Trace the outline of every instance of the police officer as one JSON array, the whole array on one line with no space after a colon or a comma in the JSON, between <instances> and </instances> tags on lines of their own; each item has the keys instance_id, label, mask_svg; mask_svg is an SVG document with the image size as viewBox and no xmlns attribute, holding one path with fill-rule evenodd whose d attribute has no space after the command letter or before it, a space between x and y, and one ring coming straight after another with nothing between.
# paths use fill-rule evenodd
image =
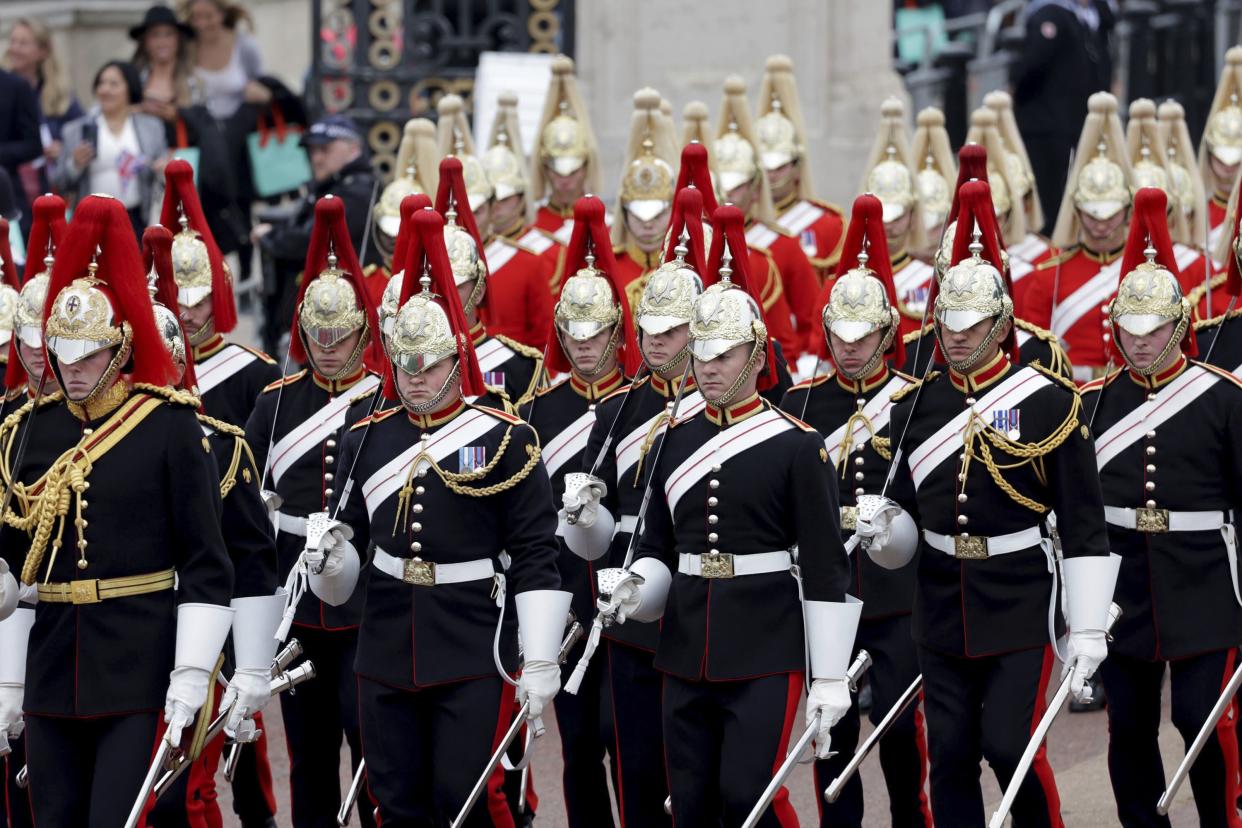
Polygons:
<instances>
[{"instance_id":1,"label":"police officer","mask_svg":"<svg viewBox=\"0 0 1242 828\"><path fill-rule=\"evenodd\" d=\"M401 403L352 427L342 448L348 463L356 462L356 485L332 499L352 537L334 528L318 547L325 561L321 572L311 571L311 589L331 604L349 599L362 564L357 549L373 548L357 657L361 718L368 756L369 786L385 826L445 824L457 813L512 715L514 692L530 704L529 719L536 723L560 686L557 656L571 597L558 589L554 513L538 441L530 427L504 412L464 403L462 396L482 393L482 376L468 339L444 245L442 218L429 210L416 214L418 240L411 242L404 268L403 302L387 345L393 372L385 393ZM465 825L511 825L499 784L488 784L487 802L477 802ZM519 635L524 657L521 678L514 680ZM422 292L413 295L415 273L424 274Z\"/></svg>"},{"instance_id":2,"label":"police officer","mask_svg":"<svg viewBox=\"0 0 1242 828\"><path fill-rule=\"evenodd\" d=\"M860 496L882 491L892 457L891 395L912 385L915 379L888 367L903 364L904 352L883 229L882 206L876 196L862 195L855 202L830 298L821 315L834 371L793 386L780 407L818 429L839 478L843 541L853 534ZM852 556L851 593L865 602L855 646L865 648L874 661L868 675L873 690L872 721L878 724L919 673L910 627L915 569L913 562L892 571L878 565L864 554ZM893 825L932 825L929 805L922 789L926 773L926 740L917 703L904 712L879 743ZM859 709L855 703L832 733L837 756L815 762L815 788L820 792L840 773L858 745ZM835 803L819 805L821 826L862 825L863 812L862 781L856 774Z\"/></svg>"},{"instance_id":3,"label":"police officer","mask_svg":"<svg viewBox=\"0 0 1242 828\"><path fill-rule=\"evenodd\" d=\"M1182 296L1166 216L1166 194L1152 187L1137 192L1134 218L1122 266L1123 277L1110 309L1117 349L1126 367L1084 388L1084 404L1091 415L1111 551L1122 556L1116 599L1123 611L1101 672L1109 700L1109 772L1122 826L1168 825L1167 818L1157 815L1155 791L1162 790L1165 778L1157 741L1162 689L1166 668L1171 676L1172 722L1189 746L1204 723L1221 689L1236 668L1237 645L1242 644L1242 589L1238 582L1236 540L1230 517L1239 500L1239 471L1242 467L1242 385L1231 373L1187 358L1196 353L1189 302ZM1237 734L1228 719L1217 728L1189 770L1200 825L1227 826L1236 823Z\"/></svg>"}]
</instances>

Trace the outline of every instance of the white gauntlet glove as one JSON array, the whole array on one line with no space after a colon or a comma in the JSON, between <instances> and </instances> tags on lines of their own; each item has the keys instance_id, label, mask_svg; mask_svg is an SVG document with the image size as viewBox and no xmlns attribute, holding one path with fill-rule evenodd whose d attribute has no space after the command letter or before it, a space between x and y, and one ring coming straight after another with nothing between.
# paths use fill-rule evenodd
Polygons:
<instances>
[{"instance_id":1,"label":"white gauntlet glove","mask_svg":"<svg viewBox=\"0 0 1242 828\"><path fill-rule=\"evenodd\" d=\"M244 719L249 720L265 706L271 697L270 685L271 679L270 670L239 668L234 671L220 704L220 709L230 710L225 726L227 731L237 733Z\"/></svg>"},{"instance_id":2,"label":"white gauntlet glove","mask_svg":"<svg viewBox=\"0 0 1242 828\"><path fill-rule=\"evenodd\" d=\"M234 613L232 630L235 670L221 702L220 709L229 711L225 729L242 741L242 722L253 718L270 700L271 666L276 647L275 635L282 618L286 596L285 590L279 589L276 594L235 598L231 603ZM253 734L254 727L246 728Z\"/></svg>"},{"instance_id":3,"label":"white gauntlet glove","mask_svg":"<svg viewBox=\"0 0 1242 828\"><path fill-rule=\"evenodd\" d=\"M172 747L179 747L182 731L191 725L198 711L206 701L211 674L208 670L197 667L178 667L170 674L170 684L166 694L164 720L168 725L166 737Z\"/></svg>"},{"instance_id":4,"label":"white gauntlet glove","mask_svg":"<svg viewBox=\"0 0 1242 828\"><path fill-rule=\"evenodd\" d=\"M1075 699L1083 704L1092 701L1092 692L1089 681L1107 655L1106 635L1104 631L1087 630L1089 631L1070 631L1068 638L1067 658L1062 670L1061 679L1072 673L1069 690Z\"/></svg>"},{"instance_id":5,"label":"white gauntlet glove","mask_svg":"<svg viewBox=\"0 0 1242 828\"><path fill-rule=\"evenodd\" d=\"M529 703L527 716L536 735L540 735L543 730L540 718L546 707L560 690L560 644L567 622L572 594L562 590L531 590L518 593L515 597L519 626L519 636L524 656L524 664L518 686L518 700Z\"/></svg>"},{"instance_id":6,"label":"white gauntlet glove","mask_svg":"<svg viewBox=\"0 0 1242 828\"><path fill-rule=\"evenodd\" d=\"M29 635L34 622L35 611L27 607L14 610L9 617L0 621L0 756L9 753L8 739L20 737L24 729L23 708L25 675Z\"/></svg>"},{"instance_id":7,"label":"white gauntlet glove","mask_svg":"<svg viewBox=\"0 0 1242 828\"><path fill-rule=\"evenodd\" d=\"M17 607L19 596L19 586L15 578L11 573L9 565L5 559L0 558L0 621L8 618Z\"/></svg>"},{"instance_id":8,"label":"white gauntlet glove","mask_svg":"<svg viewBox=\"0 0 1242 828\"><path fill-rule=\"evenodd\" d=\"M1070 693L1080 702L1091 701L1091 691L1087 682L1107 656L1107 631L1110 625L1109 611L1120 566L1120 556L1115 554L1099 556L1079 556L1065 559L1062 566L1064 574L1066 601L1066 620L1069 631L1066 660L1062 672L1062 680L1070 675Z\"/></svg>"},{"instance_id":9,"label":"white gauntlet glove","mask_svg":"<svg viewBox=\"0 0 1242 828\"><path fill-rule=\"evenodd\" d=\"M815 751L817 759L825 759L829 757L831 742L831 730L844 716L851 706L851 697L848 682L844 679L813 679L808 696L806 710L806 723L808 727L813 723L818 715L818 732L815 738Z\"/></svg>"},{"instance_id":10,"label":"white gauntlet glove","mask_svg":"<svg viewBox=\"0 0 1242 828\"><path fill-rule=\"evenodd\" d=\"M571 473L565 477L565 489L562 499L568 522L584 529L592 527L595 523L601 499L607 492L607 484L599 478L585 473Z\"/></svg>"},{"instance_id":11,"label":"white gauntlet glove","mask_svg":"<svg viewBox=\"0 0 1242 828\"><path fill-rule=\"evenodd\" d=\"M827 758L830 748L830 730L844 715L851 705L848 675L850 660L863 603L847 594L845 602L805 601L805 621L812 681L807 704L807 726L812 723L817 712L820 716L816 741L816 757Z\"/></svg>"},{"instance_id":12,"label":"white gauntlet glove","mask_svg":"<svg viewBox=\"0 0 1242 828\"><path fill-rule=\"evenodd\" d=\"M178 606L176 646L174 664L166 694L164 719L168 724L166 739L174 748L180 744L181 731L192 723L196 714L206 701L211 677L232 624L233 608L225 606L201 603L185 603Z\"/></svg>"}]
</instances>

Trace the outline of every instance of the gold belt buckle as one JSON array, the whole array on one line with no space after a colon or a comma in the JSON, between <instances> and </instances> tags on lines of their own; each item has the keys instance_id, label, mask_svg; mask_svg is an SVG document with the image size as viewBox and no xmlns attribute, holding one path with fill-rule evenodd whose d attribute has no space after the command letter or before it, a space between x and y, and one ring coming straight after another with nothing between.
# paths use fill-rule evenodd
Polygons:
<instances>
[{"instance_id":1,"label":"gold belt buckle","mask_svg":"<svg viewBox=\"0 0 1242 828\"><path fill-rule=\"evenodd\" d=\"M1139 508L1136 511L1136 527L1137 531L1148 533L1167 533L1170 529L1169 509Z\"/></svg>"},{"instance_id":2,"label":"gold belt buckle","mask_svg":"<svg viewBox=\"0 0 1242 828\"><path fill-rule=\"evenodd\" d=\"M715 554L700 555L701 567L701 577L709 579L726 579L734 577L733 555L729 553L719 553Z\"/></svg>"},{"instance_id":3,"label":"gold belt buckle","mask_svg":"<svg viewBox=\"0 0 1242 828\"><path fill-rule=\"evenodd\" d=\"M436 563L415 558L404 560L402 581L413 585L432 586L436 585L435 569Z\"/></svg>"},{"instance_id":4,"label":"gold belt buckle","mask_svg":"<svg viewBox=\"0 0 1242 828\"><path fill-rule=\"evenodd\" d=\"M857 528L857 506L841 506L841 526L842 530L853 531Z\"/></svg>"},{"instance_id":5,"label":"gold belt buckle","mask_svg":"<svg viewBox=\"0 0 1242 828\"><path fill-rule=\"evenodd\" d=\"M959 560L985 560L989 558L987 537L957 535L953 537L954 543L954 557Z\"/></svg>"},{"instance_id":6,"label":"gold belt buckle","mask_svg":"<svg viewBox=\"0 0 1242 828\"><path fill-rule=\"evenodd\" d=\"M98 586L98 579L85 579L70 582L70 595L71 603L75 605L93 604L101 602Z\"/></svg>"}]
</instances>

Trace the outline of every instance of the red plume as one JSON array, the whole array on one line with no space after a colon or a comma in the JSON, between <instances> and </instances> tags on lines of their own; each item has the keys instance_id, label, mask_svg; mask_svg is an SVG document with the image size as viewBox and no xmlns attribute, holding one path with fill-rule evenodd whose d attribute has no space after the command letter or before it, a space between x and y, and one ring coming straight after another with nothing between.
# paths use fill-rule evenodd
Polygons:
<instances>
[{"instance_id":1,"label":"red plume","mask_svg":"<svg viewBox=\"0 0 1242 828\"><path fill-rule=\"evenodd\" d=\"M585 266L588 253L594 256L594 267L604 275L611 285L615 301L620 305L623 336L618 348L618 360L625 375L632 376L638 371L642 358L637 342L632 315L625 290L618 283L618 271L612 249L603 203L597 196L587 195L576 202L574 208L574 224L566 255L564 272L571 277ZM545 363L551 375L572 370L572 362L564 352L559 337L554 312L552 320Z\"/></svg>"},{"instance_id":2,"label":"red plume","mask_svg":"<svg viewBox=\"0 0 1242 828\"><path fill-rule=\"evenodd\" d=\"M1122 258L1119 281L1146 260L1145 250L1149 245L1156 250L1155 261L1181 282L1181 276L1176 260L1168 227L1167 210L1167 197L1164 191L1158 188L1146 187L1138 190L1134 198L1134 209L1127 241ZM1183 352L1190 357L1197 357L1199 352L1193 324L1190 324L1181 344ZM1182 291L1186 292L1186 286L1182 284Z\"/></svg>"},{"instance_id":3,"label":"red plume","mask_svg":"<svg viewBox=\"0 0 1242 828\"><path fill-rule=\"evenodd\" d=\"M432 208L432 202L430 197L422 192L404 196L400 206L400 222L398 232L394 244L392 263L393 275L397 272L404 261L409 238L414 233L412 221L414 215L420 210Z\"/></svg>"},{"instance_id":4,"label":"red plume","mask_svg":"<svg viewBox=\"0 0 1242 828\"><path fill-rule=\"evenodd\" d=\"M405 258L400 264L404 273L398 307L402 307L419 289L419 280L426 267L431 280L431 289L444 309L457 344L458 357L461 368L461 393L465 396L481 396L486 390L481 370L469 334L469 329L457 290L444 241L444 219L434 210L427 209L418 212L412 217ZM385 395L391 400L398 400L394 377L390 369L385 374Z\"/></svg>"},{"instance_id":5,"label":"red plume","mask_svg":"<svg viewBox=\"0 0 1242 828\"><path fill-rule=\"evenodd\" d=\"M960 191L962 186L973 179L987 183L989 179L987 169L987 153L985 148L982 144L970 143L962 146L958 154L959 164L957 181L954 188L951 208L948 214L950 221L958 215L960 206Z\"/></svg>"},{"instance_id":6,"label":"red plume","mask_svg":"<svg viewBox=\"0 0 1242 828\"><path fill-rule=\"evenodd\" d=\"M385 360L378 334L379 330L375 307L370 294L365 287L360 266L349 233L343 200L329 195L318 200L315 206L314 221L303 274L293 315L290 345L290 356L301 364L308 361L299 328L299 312L308 287L326 267L330 243L335 252L338 267L353 287L357 301L366 314L366 330L371 338L364 354L364 362L372 371L380 368Z\"/></svg>"},{"instance_id":7,"label":"red plume","mask_svg":"<svg viewBox=\"0 0 1242 828\"><path fill-rule=\"evenodd\" d=\"M163 225L154 225L145 228L142 240L142 248L144 264L149 274L154 269L156 276L156 290L154 301L171 310L174 314L178 314L176 284L173 275L172 250L173 234ZM184 328L179 326L181 333L185 355L185 368L179 388L193 391L197 384L193 363L193 350L185 334Z\"/></svg>"},{"instance_id":8,"label":"red plume","mask_svg":"<svg viewBox=\"0 0 1242 828\"><path fill-rule=\"evenodd\" d=\"M864 194L855 199L836 272L837 278L858 266L858 256L866 243L867 266L883 284L890 306L894 308L898 307L896 290L883 227L882 204L873 194ZM831 359L822 323L811 332L811 346L820 359ZM906 361L904 342L899 331L886 357L892 366L900 368ZM820 293L818 305L821 320L823 309L828 303L835 280L825 283Z\"/></svg>"},{"instance_id":9,"label":"red plume","mask_svg":"<svg viewBox=\"0 0 1242 828\"><path fill-rule=\"evenodd\" d=\"M66 226L65 212L66 206L63 198L52 194L46 194L37 198L33 203L32 216L32 224L27 246L27 260L25 266L24 281L44 270L44 260L50 249L53 255L60 245Z\"/></svg>"},{"instance_id":10,"label":"red plume","mask_svg":"<svg viewBox=\"0 0 1242 828\"><path fill-rule=\"evenodd\" d=\"M688 186L678 191L675 198L668 231L666 235L665 262L673 261L676 255L675 249L680 243L683 230L688 237L686 246L688 250L684 261L702 278L706 272L706 256L702 217L703 213L703 194L698 188Z\"/></svg>"},{"instance_id":11,"label":"red plume","mask_svg":"<svg viewBox=\"0 0 1242 828\"><path fill-rule=\"evenodd\" d=\"M197 233L206 246L212 272L212 290L211 294L213 327L217 332L226 333L235 329L237 316L233 287L223 257L208 224L195 188L193 167L183 159L172 159L165 168L166 189L159 222L174 235L180 231L179 216L179 207L184 211L190 229Z\"/></svg>"},{"instance_id":12,"label":"red plume","mask_svg":"<svg viewBox=\"0 0 1242 828\"><path fill-rule=\"evenodd\" d=\"M732 283L747 293L755 302L762 317L764 314L760 286L753 280L749 271L749 250L745 238L745 219L743 213L733 205L727 204L715 209L712 225L712 240L704 286L718 283L726 245L732 258L730 263ZM778 383L778 373L773 338L769 336L766 345L766 363L764 373L758 377L758 391L768 390Z\"/></svg>"},{"instance_id":13,"label":"red plume","mask_svg":"<svg viewBox=\"0 0 1242 828\"><path fill-rule=\"evenodd\" d=\"M43 318L45 326L55 300L59 293L73 281L87 276L88 268L98 248L96 278L103 282L98 288L107 296L118 318L130 323L133 337L131 382L167 385L175 378L175 370L156 329L147 288L142 258L128 213L119 200L110 197L91 195L79 202L57 254L50 280Z\"/></svg>"},{"instance_id":14,"label":"red plume","mask_svg":"<svg viewBox=\"0 0 1242 828\"><path fill-rule=\"evenodd\" d=\"M4 284L16 290L20 290L22 284L12 252L9 233L10 229L8 220L0 218L0 262L2 262L2 279Z\"/></svg>"},{"instance_id":15,"label":"red plume","mask_svg":"<svg viewBox=\"0 0 1242 828\"><path fill-rule=\"evenodd\" d=\"M675 191L679 191L688 186L694 186L702 193L705 219L710 220L715 213L718 206L713 187L709 164L708 150L704 145L695 140L683 147L678 178Z\"/></svg>"},{"instance_id":16,"label":"red plume","mask_svg":"<svg viewBox=\"0 0 1242 828\"><path fill-rule=\"evenodd\" d=\"M468 232L475 242L480 258L487 267L482 239L476 223L468 197L461 160L453 156L447 156L441 161L439 171L439 183L435 203L435 210L447 220L450 204L456 212L456 223Z\"/></svg>"}]
</instances>

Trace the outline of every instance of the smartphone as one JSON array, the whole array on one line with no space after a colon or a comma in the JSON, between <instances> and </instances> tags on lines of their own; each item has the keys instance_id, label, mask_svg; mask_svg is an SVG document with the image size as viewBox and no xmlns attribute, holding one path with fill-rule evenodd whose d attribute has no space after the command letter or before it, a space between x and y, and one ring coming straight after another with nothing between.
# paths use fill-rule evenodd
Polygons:
<instances>
[{"instance_id":1,"label":"smartphone","mask_svg":"<svg viewBox=\"0 0 1242 828\"><path fill-rule=\"evenodd\" d=\"M93 120L84 124L82 134L83 141L93 146L97 145L98 129L97 125Z\"/></svg>"}]
</instances>

